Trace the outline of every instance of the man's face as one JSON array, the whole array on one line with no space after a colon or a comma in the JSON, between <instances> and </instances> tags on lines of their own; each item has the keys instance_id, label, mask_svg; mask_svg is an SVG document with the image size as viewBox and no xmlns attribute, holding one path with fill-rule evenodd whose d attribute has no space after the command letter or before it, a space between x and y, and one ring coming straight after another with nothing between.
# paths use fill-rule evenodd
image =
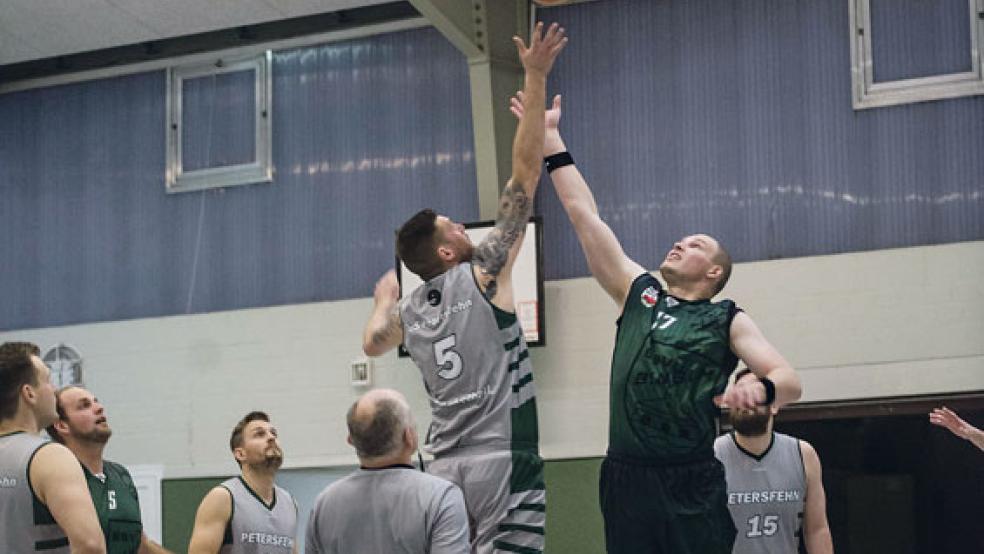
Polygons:
<instances>
[{"instance_id":1,"label":"man's face","mask_svg":"<svg viewBox=\"0 0 984 554\"><path fill-rule=\"evenodd\" d=\"M90 391L77 387L73 387L63 391L60 395L60 402L65 415L64 421L69 436L81 441L105 444L110 438L112 431L108 423L104 408L98 400Z\"/></svg>"},{"instance_id":2,"label":"man's face","mask_svg":"<svg viewBox=\"0 0 984 554\"><path fill-rule=\"evenodd\" d=\"M471 260L474 246L463 225L455 222L445 216L441 215L436 218L435 225L437 229L436 241L439 248L443 247L451 251L454 256L452 261L457 262L467 261Z\"/></svg>"},{"instance_id":3,"label":"man's face","mask_svg":"<svg viewBox=\"0 0 984 554\"><path fill-rule=\"evenodd\" d=\"M270 423L262 420L256 420L247 424L243 431L243 445L236 449L236 457L242 464L258 467L277 469L283 464L283 453L278 440L276 428Z\"/></svg>"},{"instance_id":4,"label":"man's face","mask_svg":"<svg viewBox=\"0 0 984 554\"><path fill-rule=\"evenodd\" d=\"M36 406L38 422L42 428L46 427L58 419L56 408L55 389L51 381L50 370L38 356L31 356L32 362L35 368L38 385L33 387L38 397Z\"/></svg>"},{"instance_id":5,"label":"man's face","mask_svg":"<svg viewBox=\"0 0 984 554\"><path fill-rule=\"evenodd\" d=\"M697 280L703 277L715 264L711 258L717 253L719 247L717 241L708 235L698 234L685 237L675 243L666 256L660 266L660 270L664 275L668 274L686 280Z\"/></svg>"}]
</instances>

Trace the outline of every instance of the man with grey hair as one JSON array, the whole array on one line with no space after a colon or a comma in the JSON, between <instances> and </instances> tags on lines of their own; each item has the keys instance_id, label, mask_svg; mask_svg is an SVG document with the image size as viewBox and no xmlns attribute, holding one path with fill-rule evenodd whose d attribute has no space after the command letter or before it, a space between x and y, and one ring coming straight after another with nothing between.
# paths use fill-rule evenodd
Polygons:
<instances>
[{"instance_id":1,"label":"man with grey hair","mask_svg":"<svg viewBox=\"0 0 984 554\"><path fill-rule=\"evenodd\" d=\"M361 467L352 474L328 486L317 498L308 523L305 550L307 554L338 554L356 551L395 554L468 554L470 550L468 521L463 497L459 488L446 480L415 470L411 464L412 455L417 449L418 439L409 405L403 396L394 390L380 389L368 392L351 406L347 415L348 441L356 450Z\"/></svg>"}]
</instances>

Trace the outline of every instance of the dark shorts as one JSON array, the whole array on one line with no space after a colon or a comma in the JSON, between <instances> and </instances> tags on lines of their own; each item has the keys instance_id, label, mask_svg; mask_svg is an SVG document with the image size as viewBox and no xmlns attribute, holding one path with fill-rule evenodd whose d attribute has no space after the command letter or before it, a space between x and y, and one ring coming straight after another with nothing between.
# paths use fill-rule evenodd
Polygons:
<instances>
[{"instance_id":1,"label":"dark shorts","mask_svg":"<svg viewBox=\"0 0 984 554\"><path fill-rule=\"evenodd\" d=\"M736 530L728 509L724 467L714 458L678 465L652 465L608 453L602 465L600 479L600 501L604 522L607 553L615 554L730 554L735 540Z\"/></svg>"}]
</instances>

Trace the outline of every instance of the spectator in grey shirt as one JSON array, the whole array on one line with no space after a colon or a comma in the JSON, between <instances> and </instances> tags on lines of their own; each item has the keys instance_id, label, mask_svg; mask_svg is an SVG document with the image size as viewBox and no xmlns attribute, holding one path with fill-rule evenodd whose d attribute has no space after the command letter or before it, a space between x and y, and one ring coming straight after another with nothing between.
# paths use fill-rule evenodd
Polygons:
<instances>
[{"instance_id":1,"label":"spectator in grey shirt","mask_svg":"<svg viewBox=\"0 0 984 554\"><path fill-rule=\"evenodd\" d=\"M361 466L356 472L329 485L317 498L308 523L305 550L307 554L352 554L361 553L410 554L468 554L470 550L468 522L464 500L460 489L450 482L414 469L410 461L419 443L409 405L400 393L385 388L368 392L350 407L347 417L349 433L348 442L355 447Z\"/></svg>"}]
</instances>

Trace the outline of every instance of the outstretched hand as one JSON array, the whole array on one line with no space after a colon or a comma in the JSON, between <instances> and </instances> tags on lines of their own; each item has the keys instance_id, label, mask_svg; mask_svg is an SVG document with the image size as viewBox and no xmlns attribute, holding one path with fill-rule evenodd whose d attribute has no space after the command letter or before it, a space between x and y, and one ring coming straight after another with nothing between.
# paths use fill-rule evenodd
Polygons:
<instances>
[{"instance_id":1,"label":"outstretched hand","mask_svg":"<svg viewBox=\"0 0 984 554\"><path fill-rule=\"evenodd\" d=\"M537 22L532 34L528 48L523 39L517 36L513 37L521 62L526 72L539 72L545 75L549 73L557 56L567 43L567 38L565 34L565 30L556 23L551 24L544 35L543 33L543 22Z\"/></svg>"},{"instance_id":2,"label":"outstretched hand","mask_svg":"<svg viewBox=\"0 0 984 554\"><path fill-rule=\"evenodd\" d=\"M961 418L947 407L933 409L929 416L929 420L932 424L944 427L960 438L967 439L971 438L972 432L975 428Z\"/></svg>"},{"instance_id":3,"label":"outstretched hand","mask_svg":"<svg viewBox=\"0 0 984 554\"><path fill-rule=\"evenodd\" d=\"M558 130L560 120L562 115L561 104L562 97L559 94L554 96L552 106L545 111L544 120L545 118L545 131L549 132ZM515 115L517 119L522 119L524 112L524 108L523 101L525 100L523 91L517 91L515 95L510 98L510 111Z\"/></svg>"}]
</instances>

